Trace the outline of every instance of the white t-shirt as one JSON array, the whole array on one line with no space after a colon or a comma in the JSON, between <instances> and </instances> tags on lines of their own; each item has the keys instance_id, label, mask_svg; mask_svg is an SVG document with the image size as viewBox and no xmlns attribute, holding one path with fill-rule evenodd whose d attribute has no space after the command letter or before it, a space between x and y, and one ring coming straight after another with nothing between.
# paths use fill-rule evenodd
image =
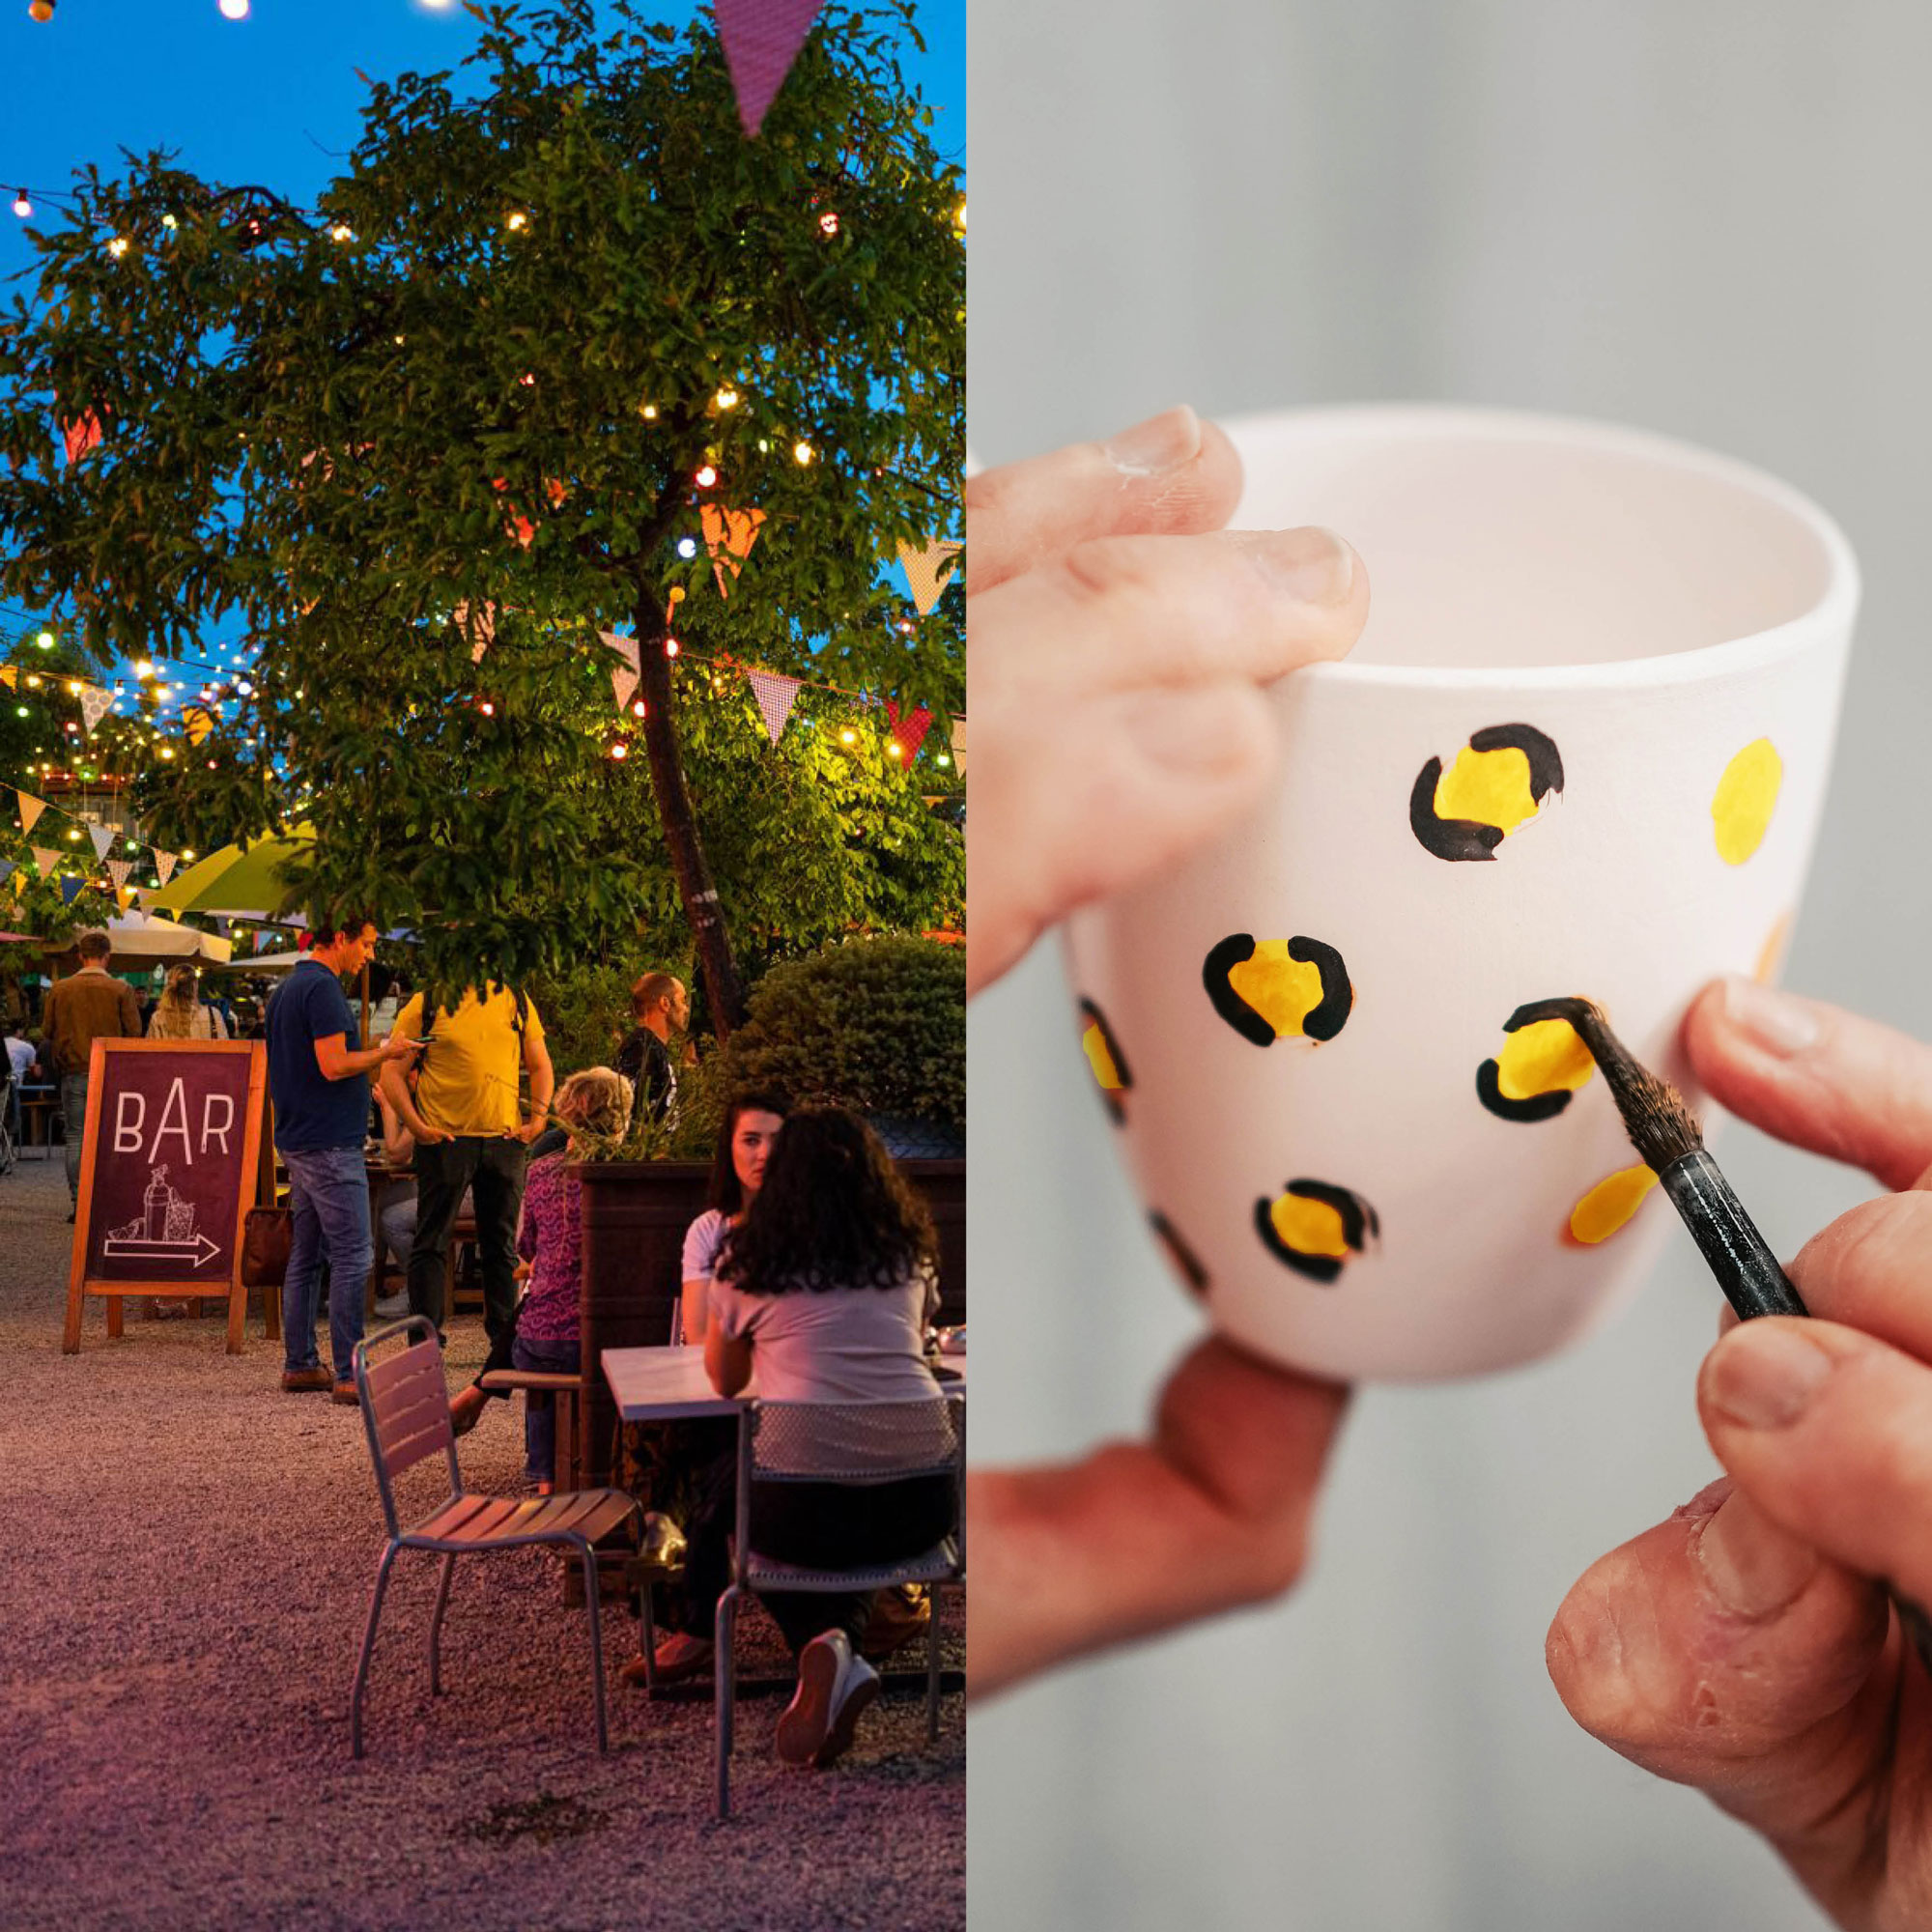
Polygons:
<instances>
[{"instance_id":1,"label":"white t-shirt","mask_svg":"<svg viewBox=\"0 0 1932 1932\"><path fill-rule=\"evenodd\" d=\"M928 1400L940 1391L923 1357L923 1325L938 1305L937 1281L930 1271L923 1271L890 1289L864 1287L824 1292L797 1289L776 1295L750 1295L724 1280L713 1279L710 1290L711 1320L727 1339L751 1339L758 1396L774 1402L852 1403Z\"/></svg>"},{"instance_id":2,"label":"white t-shirt","mask_svg":"<svg viewBox=\"0 0 1932 1932\"><path fill-rule=\"evenodd\" d=\"M709 1281L713 1275L717 1257L730 1227L730 1217L722 1210L712 1208L704 1211L689 1226L683 1247L681 1280L702 1279Z\"/></svg>"},{"instance_id":3,"label":"white t-shirt","mask_svg":"<svg viewBox=\"0 0 1932 1932\"><path fill-rule=\"evenodd\" d=\"M29 1042L16 1037L7 1037L6 1044L11 1064L13 1078L16 1086L24 1081L28 1070L34 1065L36 1057L35 1049Z\"/></svg>"}]
</instances>

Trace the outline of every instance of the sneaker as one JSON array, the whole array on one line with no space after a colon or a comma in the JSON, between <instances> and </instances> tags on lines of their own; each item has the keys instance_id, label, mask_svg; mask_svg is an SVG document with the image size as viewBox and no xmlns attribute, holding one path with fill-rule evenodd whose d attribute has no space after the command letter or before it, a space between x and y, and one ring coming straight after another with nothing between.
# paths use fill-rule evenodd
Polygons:
<instances>
[{"instance_id":1,"label":"sneaker","mask_svg":"<svg viewBox=\"0 0 1932 1932\"><path fill-rule=\"evenodd\" d=\"M359 1398L355 1380L334 1380L331 1390L331 1399L334 1404L347 1406L359 1406Z\"/></svg>"},{"instance_id":2,"label":"sneaker","mask_svg":"<svg viewBox=\"0 0 1932 1932\"><path fill-rule=\"evenodd\" d=\"M284 1392L303 1392L327 1390L332 1387L333 1378L329 1370L319 1365L310 1368L284 1372L281 1378L281 1387Z\"/></svg>"},{"instance_id":3,"label":"sneaker","mask_svg":"<svg viewBox=\"0 0 1932 1932\"><path fill-rule=\"evenodd\" d=\"M399 1321L409 1316L412 1310L409 1294L405 1292L378 1298L374 1304L374 1313L377 1318L385 1321Z\"/></svg>"},{"instance_id":4,"label":"sneaker","mask_svg":"<svg viewBox=\"0 0 1932 1932\"><path fill-rule=\"evenodd\" d=\"M677 1632L666 1632L659 1639L653 1655L653 1672L660 1687L684 1681L711 1672L716 1647L711 1640ZM620 1675L625 1682L642 1688L647 1682L643 1657L640 1653L621 1666Z\"/></svg>"},{"instance_id":5,"label":"sneaker","mask_svg":"<svg viewBox=\"0 0 1932 1932\"><path fill-rule=\"evenodd\" d=\"M798 1688L791 1702L779 1720L776 1737L777 1755L787 1764L823 1767L833 1763L851 1744L859 1718L876 1697L879 1688L878 1674L852 1651L846 1633L832 1630L810 1640L800 1653Z\"/></svg>"}]
</instances>

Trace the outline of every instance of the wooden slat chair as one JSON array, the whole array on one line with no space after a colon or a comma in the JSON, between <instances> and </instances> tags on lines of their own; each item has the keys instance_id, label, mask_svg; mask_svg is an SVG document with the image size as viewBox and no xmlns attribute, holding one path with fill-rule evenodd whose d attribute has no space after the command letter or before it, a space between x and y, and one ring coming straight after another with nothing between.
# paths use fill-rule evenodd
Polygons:
<instances>
[{"instance_id":1,"label":"wooden slat chair","mask_svg":"<svg viewBox=\"0 0 1932 1932\"><path fill-rule=\"evenodd\" d=\"M738 1603L749 1589L844 1594L914 1582L965 1589L965 1404L956 1391L927 1399L860 1404L749 1403L741 1413L731 1579L717 1606L715 1629L716 1806L720 1820L729 1815L729 1764L733 1740L735 1679L731 1651ZM865 1488L924 1474L951 1476L953 1490L952 1532L934 1547L906 1559L851 1570L806 1570L762 1556L749 1546L753 1489L770 1484L834 1482L855 1488L854 1509L863 1511ZM940 1623L935 1601L927 1637L927 1739L937 1741L940 1699Z\"/></svg>"},{"instance_id":2,"label":"wooden slat chair","mask_svg":"<svg viewBox=\"0 0 1932 1932\"><path fill-rule=\"evenodd\" d=\"M428 1637L431 1694L440 1694L440 1634L457 1556L555 1542L575 1546L582 1568L588 1612L599 1751L608 1750L605 1682L594 1545L638 1516L638 1503L620 1491L591 1490L521 1501L462 1491L440 1345L431 1322L413 1315L366 1338L355 1349L353 1368L389 1538L380 1562L352 1694L352 1755L362 1756L361 1715L365 1685L391 1564L403 1549L426 1549L444 1556ZM448 1460L449 1494L431 1514L408 1529L400 1528L392 1486L396 1476L440 1452ZM409 1345L374 1363L372 1350L399 1337Z\"/></svg>"}]
</instances>

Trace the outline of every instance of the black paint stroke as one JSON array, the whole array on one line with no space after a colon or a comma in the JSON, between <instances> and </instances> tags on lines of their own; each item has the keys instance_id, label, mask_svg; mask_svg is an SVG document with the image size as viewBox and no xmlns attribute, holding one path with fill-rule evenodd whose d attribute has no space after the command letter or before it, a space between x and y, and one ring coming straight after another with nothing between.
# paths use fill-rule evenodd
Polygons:
<instances>
[{"instance_id":1,"label":"black paint stroke","mask_svg":"<svg viewBox=\"0 0 1932 1932\"><path fill-rule=\"evenodd\" d=\"M1379 1223L1374 1208L1350 1191L1303 1177L1286 1182L1284 1194L1321 1202L1335 1208L1342 1220L1345 1243L1357 1254L1363 1250L1365 1235L1379 1236ZM1344 1264L1342 1258L1306 1254L1288 1245L1275 1229L1270 1214L1271 1201L1264 1196L1256 1203L1255 1221L1258 1236L1278 1261L1311 1279L1328 1286L1339 1278Z\"/></svg>"},{"instance_id":2,"label":"black paint stroke","mask_svg":"<svg viewBox=\"0 0 1932 1932\"><path fill-rule=\"evenodd\" d=\"M1192 1294L1197 1298L1205 1298L1209 1283L1206 1267L1162 1212L1155 1210L1149 1214L1150 1226Z\"/></svg>"},{"instance_id":3,"label":"black paint stroke","mask_svg":"<svg viewBox=\"0 0 1932 1932\"><path fill-rule=\"evenodd\" d=\"M1247 1040L1263 1048L1272 1045L1278 1037L1273 1025L1236 993L1229 977L1232 969L1253 957L1257 948L1252 934L1232 934L1210 950L1204 962L1203 982L1217 1015ZM1287 955L1298 963L1316 964L1321 977L1321 998L1301 1020L1301 1033L1313 1041L1328 1040L1341 1031L1352 1009L1353 993L1341 953L1323 942L1297 935L1287 941Z\"/></svg>"},{"instance_id":4,"label":"black paint stroke","mask_svg":"<svg viewBox=\"0 0 1932 1932\"><path fill-rule=\"evenodd\" d=\"M1409 810L1411 829L1420 843L1432 854L1446 861L1492 861L1505 834L1499 826L1476 821L1440 818L1435 810L1434 797L1443 770L1441 758L1434 757L1423 768L1412 789ZM1548 735L1526 724L1517 723L1479 728L1466 742L1478 753L1512 748L1523 752L1529 767L1529 790L1539 809L1546 795L1563 790L1564 775L1559 751Z\"/></svg>"},{"instance_id":5,"label":"black paint stroke","mask_svg":"<svg viewBox=\"0 0 1932 1932\"><path fill-rule=\"evenodd\" d=\"M1510 1122L1532 1123L1554 1118L1565 1110L1575 1096L1574 1089L1548 1090L1520 1100L1509 1098L1499 1091L1499 1062L1491 1058L1483 1062L1477 1072L1477 1091L1482 1103L1493 1115Z\"/></svg>"},{"instance_id":6,"label":"black paint stroke","mask_svg":"<svg viewBox=\"0 0 1932 1932\"><path fill-rule=\"evenodd\" d=\"M1111 1029L1097 1006L1092 1000L1082 997L1078 1007L1091 1022L1098 1027L1105 1046L1121 1083L1119 1093L1100 1086L1096 1076L1094 1084L1113 1123L1118 1126L1125 1125L1125 1113L1120 1094L1133 1087L1132 1076Z\"/></svg>"},{"instance_id":7,"label":"black paint stroke","mask_svg":"<svg viewBox=\"0 0 1932 1932\"><path fill-rule=\"evenodd\" d=\"M1561 1019L1576 1027L1577 1022L1587 1018L1592 1012L1591 1003L1579 996L1563 996L1527 1003L1519 1007L1504 1024L1503 1031L1513 1033L1527 1025L1549 1019Z\"/></svg>"},{"instance_id":8,"label":"black paint stroke","mask_svg":"<svg viewBox=\"0 0 1932 1932\"><path fill-rule=\"evenodd\" d=\"M1289 939L1287 950L1291 959L1319 966L1323 998L1302 1018L1302 1032L1313 1040L1328 1040L1341 1031L1352 1009L1353 991L1341 954L1334 948L1314 939L1298 936Z\"/></svg>"}]
</instances>

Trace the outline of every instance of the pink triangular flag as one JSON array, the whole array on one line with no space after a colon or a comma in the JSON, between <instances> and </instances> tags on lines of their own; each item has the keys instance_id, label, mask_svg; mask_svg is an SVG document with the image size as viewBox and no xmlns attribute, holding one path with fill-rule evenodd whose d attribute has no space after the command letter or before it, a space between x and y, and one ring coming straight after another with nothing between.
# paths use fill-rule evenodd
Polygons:
<instances>
[{"instance_id":1,"label":"pink triangular flag","mask_svg":"<svg viewBox=\"0 0 1932 1932\"><path fill-rule=\"evenodd\" d=\"M114 884L117 894L126 889L128 877L132 869L132 862L128 860L113 860L106 863L106 869Z\"/></svg>"},{"instance_id":2,"label":"pink triangular flag","mask_svg":"<svg viewBox=\"0 0 1932 1932\"><path fill-rule=\"evenodd\" d=\"M895 702L888 700L885 706L891 725L891 735L899 745L908 763L916 757L931 724L933 713L923 705L902 717Z\"/></svg>"},{"instance_id":3,"label":"pink triangular flag","mask_svg":"<svg viewBox=\"0 0 1932 1932\"><path fill-rule=\"evenodd\" d=\"M935 609L962 548L958 542L943 541L917 546L901 541L897 546L898 560L905 572L915 606L921 615L928 614Z\"/></svg>"},{"instance_id":4,"label":"pink triangular flag","mask_svg":"<svg viewBox=\"0 0 1932 1932\"><path fill-rule=\"evenodd\" d=\"M613 692L617 708L621 711L628 707L640 680L638 672L623 665L611 667L611 675Z\"/></svg>"},{"instance_id":5,"label":"pink triangular flag","mask_svg":"<svg viewBox=\"0 0 1932 1932\"><path fill-rule=\"evenodd\" d=\"M599 632L600 640L609 648L622 656L632 671L640 674L640 655L638 640L633 637L628 637L610 632Z\"/></svg>"},{"instance_id":6,"label":"pink triangular flag","mask_svg":"<svg viewBox=\"0 0 1932 1932\"><path fill-rule=\"evenodd\" d=\"M965 777L967 766L967 745L966 740L967 719L965 715L955 715L952 721L952 753L955 769L961 777Z\"/></svg>"},{"instance_id":7,"label":"pink triangular flag","mask_svg":"<svg viewBox=\"0 0 1932 1932\"><path fill-rule=\"evenodd\" d=\"M98 859L102 858L117 837L115 829L111 826L90 822L87 828Z\"/></svg>"},{"instance_id":8,"label":"pink triangular flag","mask_svg":"<svg viewBox=\"0 0 1932 1932\"><path fill-rule=\"evenodd\" d=\"M775 746L781 739L803 680L780 674L754 669L747 673L771 743Z\"/></svg>"},{"instance_id":9,"label":"pink triangular flag","mask_svg":"<svg viewBox=\"0 0 1932 1932\"><path fill-rule=\"evenodd\" d=\"M80 703L86 729L91 736L112 704L112 693L104 688L83 684L80 694Z\"/></svg>"},{"instance_id":10,"label":"pink triangular flag","mask_svg":"<svg viewBox=\"0 0 1932 1932\"><path fill-rule=\"evenodd\" d=\"M755 138L769 108L810 33L823 0L716 0L716 15L745 133Z\"/></svg>"},{"instance_id":11,"label":"pink triangular flag","mask_svg":"<svg viewBox=\"0 0 1932 1932\"><path fill-rule=\"evenodd\" d=\"M167 885L178 863L178 854L156 848L154 852L156 874L163 888Z\"/></svg>"},{"instance_id":12,"label":"pink triangular flag","mask_svg":"<svg viewBox=\"0 0 1932 1932\"><path fill-rule=\"evenodd\" d=\"M61 861L62 855L56 850L35 846L30 848L43 879L51 877Z\"/></svg>"},{"instance_id":13,"label":"pink triangular flag","mask_svg":"<svg viewBox=\"0 0 1932 1932\"><path fill-rule=\"evenodd\" d=\"M30 834L37 821L46 809L46 802L22 790L16 790L22 825L23 834Z\"/></svg>"}]
</instances>

